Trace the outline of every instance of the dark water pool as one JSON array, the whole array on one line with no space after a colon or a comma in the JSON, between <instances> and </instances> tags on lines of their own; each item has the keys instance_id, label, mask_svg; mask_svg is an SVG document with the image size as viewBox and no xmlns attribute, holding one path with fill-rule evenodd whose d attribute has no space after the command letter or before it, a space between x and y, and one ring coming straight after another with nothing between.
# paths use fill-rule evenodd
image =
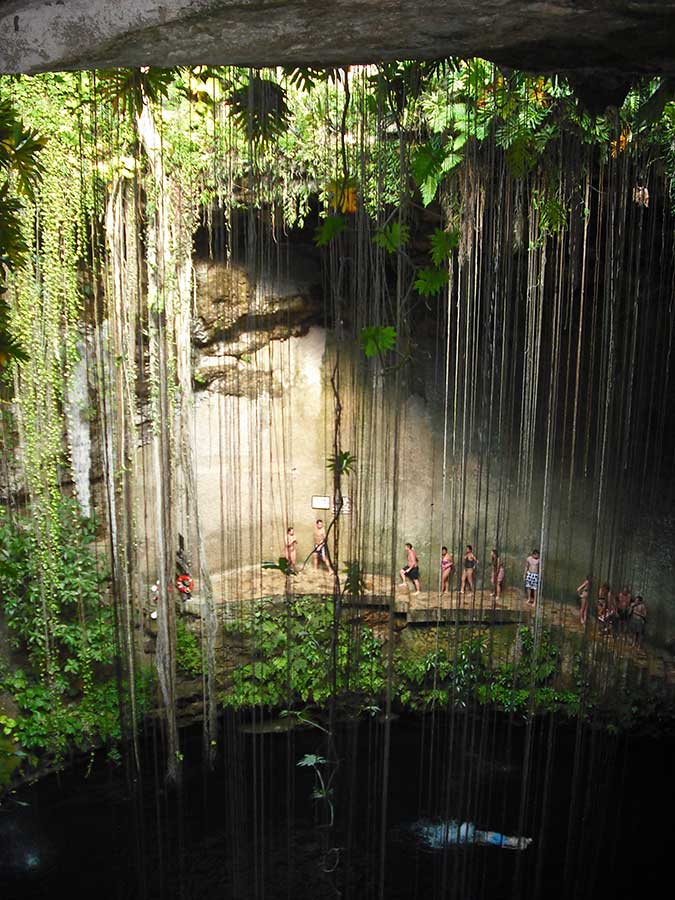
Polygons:
<instances>
[{"instance_id":1,"label":"dark water pool","mask_svg":"<svg viewBox=\"0 0 675 900\"><path fill-rule=\"evenodd\" d=\"M458 714L396 719L388 729L376 717L339 725L332 746L318 729L255 733L241 717L226 720L216 771L208 775L201 764L200 731L184 733L183 790L166 790L152 734L145 740L142 778L130 784L123 768L110 768L98 760L88 774L82 767L19 792L0 811L0 897L13 900L25 898L232 898L236 900L327 898L515 898L656 897L670 878L673 740L617 737L547 719L528 727L500 716Z\"/></svg>"}]
</instances>

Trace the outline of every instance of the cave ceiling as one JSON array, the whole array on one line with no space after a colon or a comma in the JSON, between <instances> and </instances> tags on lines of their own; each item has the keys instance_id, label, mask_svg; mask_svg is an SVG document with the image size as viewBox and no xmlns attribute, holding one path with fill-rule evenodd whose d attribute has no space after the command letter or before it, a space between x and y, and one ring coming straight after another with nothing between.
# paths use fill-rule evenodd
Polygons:
<instances>
[{"instance_id":1,"label":"cave ceiling","mask_svg":"<svg viewBox=\"0 0 675 900\"><path fill-rule=\"evenodd\" d=\"M431 59L450 55L486 57L503 66L541 72L565 72L581 83L611 91L611 85L641 74L675 75L675 1L627 0L484 0L477 2L459 0L330 0L75 0L0 0L0 71L10 73L152 65L161 66L193 64L265 66L274 65L338 66L395 59Z\"/></svg>"}]
</instances>

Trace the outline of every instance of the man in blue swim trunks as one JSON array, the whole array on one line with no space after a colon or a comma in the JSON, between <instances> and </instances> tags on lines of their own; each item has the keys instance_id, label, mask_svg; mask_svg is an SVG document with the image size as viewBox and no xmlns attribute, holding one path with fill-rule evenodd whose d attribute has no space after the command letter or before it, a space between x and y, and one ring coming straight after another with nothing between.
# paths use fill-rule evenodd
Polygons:
<instances>
[{"instance_id":1,"label":"man in blue swim trunks","mask_svg":"<svg viewBox=\"0 0 675 900\"><path fill-rule=\"evenodd\" d=\"M418 560L417 555L411 543L406 543L406 548L407 564L400 570L400 574L402 581L400 587L406 587L406 578L411 579L415 588L414 594L420 594L420 588Z\"/></svg>"}]
</instances>

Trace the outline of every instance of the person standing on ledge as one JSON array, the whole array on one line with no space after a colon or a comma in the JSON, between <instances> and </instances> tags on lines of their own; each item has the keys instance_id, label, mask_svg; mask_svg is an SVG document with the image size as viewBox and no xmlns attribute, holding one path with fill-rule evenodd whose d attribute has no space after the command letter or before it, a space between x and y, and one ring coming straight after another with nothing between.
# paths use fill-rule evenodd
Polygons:
<instances>
[{"instance_id":1,"label":"person standing on ledge","mask_svg":"<svg viewBox=\"0 0 675 900\"><path fill-rule=\"evenodd\" d=\"M402 582L398 587L406 587L406 578L411 579L415 588L414 594L420 594L420 588L418 557L411 543L405 544L406 549L407 563L400 571Z\"/></svg>"},{"instance_id":2,"label":"person standing on ledge","mask_svg":"<svg viewBox=\"0 0 675 900\"><path fill-rule=\"evenodd\" d=\"M582 625L585 625L587 620L588 602L589 595L591 588L591 575L587 575L585 579L578 587L576 591L580 601L580 621Z\"/></svg>"},{"instance_id":3,"label":"person standing on ledge","mask_svg":"<svg viewBox=\"0 0 675 900\"><path fill-rule=\"evenodd\" d=\"M294 529L292 526L287 528L284 545L284 554L288 562L290 573L294 575L297 574L297 540L294 533Z\"/></svg>"},{"instance_id":4,"label":"person standing on ledge","mask_svg":"<svg viewBox=\"0 0 675 900\"><path fill-rule=\"evenodd\" d=\"M540 575L540 557L538 549L534 549L526 561L525 578L525 585L528 605L535 606L539 587Z\"/></svg>"},{"instance_id":5,"label":"person standing on ledge","mask_svg":"<svg viewBox=\"0 0 675 900\"><path fill-rule=\"evenodd\" d=\"M467 545L465 556L463 562L463 570L461 578L460 590L460 594L465 594L465 587L468 581L471 593L475 593L474 576L474 571L478 563L478 561L474 553L471 545Z\"/></svg>"},{"instance_id":6,"label":"person standing on ledge","mask_svg":"<svg viewBox=\"0 0 675 900\"><path fill-rule=\"evenodd\" d=\"M317 569L321 561L326 569L330 568L327 558L326 541L326 533L324 524L322 519L317 519L314 526L314 539L313 562L313 567Z\"/></svg>"},{"instance_id":7,"label":"person standing on ledge","mask_svg":"<svg viewBox=\"0 0 675 900\"><path fill-rule=\"evenodd\" d=\"M447 547L443 545L441 556L441 593L444 593L449 590L449 578L453 575L455 567L454 564L454 557L449 552Z\"/></svg>"}]
</instances>

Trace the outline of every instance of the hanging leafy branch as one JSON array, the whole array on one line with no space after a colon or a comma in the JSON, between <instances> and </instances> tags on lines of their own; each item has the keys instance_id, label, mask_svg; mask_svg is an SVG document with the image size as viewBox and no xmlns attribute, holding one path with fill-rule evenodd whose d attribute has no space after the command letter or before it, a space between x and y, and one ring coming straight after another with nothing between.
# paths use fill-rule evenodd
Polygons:
<instances>
[{"instance_id":1,"label":"hanging leafy branch","mask_svg":"<svg viewBox=\"0 0 675 900\"><path fill-rule=\"evenodd\" d=\"M366 357L382 356L382 354L394 348L396 342L397 332L393 326L369 326L362 329L359 338L362 349Z\"/></svg>"},{"instance_id":2,"label":"hanging leafy branch","mask_svg":"<svg viewBox=\"0 0 675 900\"><path fill-rule=\"evenodd\" d=\"M440 266L448 261L453 251L458 248L460 240L459 229L454 229L447 231L437 227L430 238L431 248L431 257L435 266Z\"/></svg>"},{"instance_id":3,"label":"hanging leafy branch","mask_svg":"<svg viewBox=\"0 0 675 900\"><path fill-rule=\"evenodd\" d=\"M406 245L410 237L410 228L406 225L395 221L376 231L373 240L375 244L391 254L397 252Z\"/></svg>"},{"instance_id":4,"label":"hanging leafy branch","mask_svg":"<svg viewBox=\"0 0 675 900\"><path fill-rule=\"evenodd\" d=\"M339 81L339 74L340 70L335 68L320 68L308 66L304 67L292 67L286 66L282 69L288 77L290 84L299 90L305 92L312 92L318 84L335 83Z\"/></svg>"},{"instance_id":5,"label":"hanging leafy branch","mask_svg":"<svg viewBox=\"0 0 675 900\"><path fill-rule=\"evenodd\" d=\"M449 283L449 274L447 269L425 267L418 270L414 285L416 291L423 297L430 297L439 293Z\"/></svg>"},{"instance_id":6,"label":"hanging leafy branch","mask_svg":"<svg viewBox=\"0 0 675 900\"><path fill-rule=\"evenodd\" d=\"M25 126L9 99L5 98L0 101L0 369L11 359L27 361L28 356L15 335L11 333L10 320L10 309L3 296L9 274L20 269L26 261L28 246L24 236L21 218L24 200L34 202L36 189L45 169L39 155L45 145L45 139L38 136L36 131Z\"/></svg>"},{"instance_id":7,"label":"hanging leafy branch","mask_svg":"<svg viewBox=\"0 0 675 900\"><path fill-rule=\"evenodd\" d=\"M231 92L227 100L233 120L245 134L249 134L253 140L264 142L272 141L286 129L288 123L289 111L286 92L283 86L274 81L252 74L247 83Z\"/></svg>"},{"instance_id":8,"label":"hanging leafy branch","mask_svg":"<svg viewBox=\"0 0 675 900\"><path fill-rule=\"evenodd\" d=\"M315 232L314 241L317 247L322 247L327 246L334 238L345 230L347 222L342 215L329 215L321 221Z\"/></svg>"},{"instance_id":9,"label":"hanging leafy branch","mask_svg":"<svg viewBox=\"0 0 675 900\"><path fill-rule=\"evenodd\" d=\"M170 88L175 82L180 72L180 68L141 67L143 68L103 70L97 73L99 96L102 103L109 104L115 114L123 112L132 117L139 116L143 110L144 98L153 103L157 103L168 98Z\"/></svg>"}]
</instances>

